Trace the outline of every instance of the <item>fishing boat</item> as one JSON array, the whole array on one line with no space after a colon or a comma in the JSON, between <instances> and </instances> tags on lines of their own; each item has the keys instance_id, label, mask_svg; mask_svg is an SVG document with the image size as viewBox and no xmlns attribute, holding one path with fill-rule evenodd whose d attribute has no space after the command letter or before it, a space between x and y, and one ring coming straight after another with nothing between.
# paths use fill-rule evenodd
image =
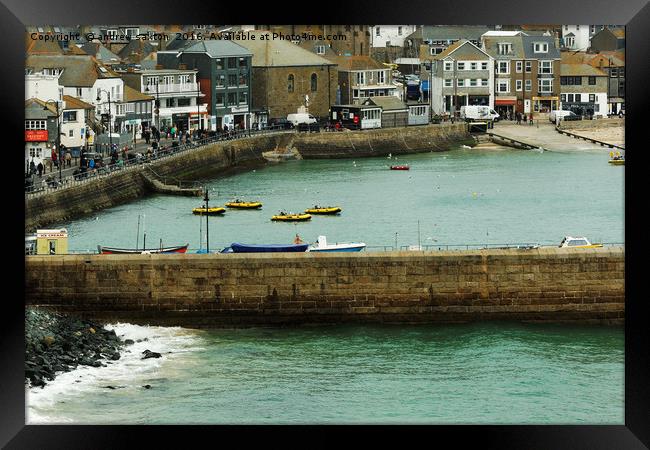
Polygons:
<instances>
[{"instance_id":1,"label":"fishing boat","mask_svg":"<svg viewBox=\"0 0 650 450\"><path fill-rule=\"evenodd\" d=\"M236 243L232 243L230 247L233 253L263 253L286 252L306 252L310 244L268 244L260 245ZM222 253L230 253L227 251L222 251Z\"/></svg>"},{"instance_id":2,"label":"fishing boat","mask_svg":"<svg viewBox=\"0 0 650 450\"><path fill-rule=\"evenodd\" d=\"M391 167L390 165L390 170L410 170L410 167L407 165L392 165Z\"/></svg>"},{"instance_id":3,"label":"fishing boat","mask_svg":"<svg viewBox=\"0 0 650 450\"><path fill-rule=\"evenodd\" d=\"M222 207L212 207L207 209L207 211L205 207L197 207L192 210L193 214L202 215L218 215L226 213L226 209Z\"/></svg>"},{"instance_id":4,"label":"fishing boat","mask_svg":"<svg viewBox=\"0 0 650 450\"><path fill-rule=\"evenodd\" d=\"M98 250L99 254L158 254L181 253L186 253L189 243L181 246L164 247L145 249L137 249L119 248L109 247L98 245Z\"/></svg>"},{"instance_id":5,"label":"fishing boat","mask_svg":"<svg viewBox=\"0 0 650 450\"><path fill-rule=\"evenodd\" d=\"M294 214L281 212L277 215L272 216L271 221L307 221L311 219L311 214Z\"/></svg>"},{"instance_id":6,"label":"fishing boat","mask_svg":"<svg viewBox=\"0 0 650 450\"><path fill-rule=\"evenodd\" d=\"M624 165L625 163L625 158L621 153L619 150L615 154L612 150L609 155L610 157L609 164L618 165Z\"/></svg>"},{"instance_id":7,"label":"fishing boat","mask_svg":"<svg viewBox=\"0 0 650 450\"><path fill-rule=\"evenodd\" d=\"M310 245L308 251L311 252L358 252L362 250L366 247L366 243L342 243L328 244L325 236L319 236L316 243Z\"/></svg>"},{"instance_id":8,"label":"fishing boat","mask_svg":"<svg viewBox=\"0 0 650 450\"><path fill-rule=\"evenodd\" d=\"M225 206L229 208L242 209L258 209L262 207L262 203L260 202L245 202L237 200L234 200L236 201L226 203Z\"/></svg>"},{"instance_id":9,"label":"fishing boat","mask_svg":"<svg viewBox=\"0 0 650 450\"><path fill-rule=\"evenodd\" d=\"M305 213L310 214L328 215L332 215L339 214L342 210L340 207L336 206L321 207L321 206L316 205L312 208L308 209L305 210Z\"/></svg>"}]
</instances>

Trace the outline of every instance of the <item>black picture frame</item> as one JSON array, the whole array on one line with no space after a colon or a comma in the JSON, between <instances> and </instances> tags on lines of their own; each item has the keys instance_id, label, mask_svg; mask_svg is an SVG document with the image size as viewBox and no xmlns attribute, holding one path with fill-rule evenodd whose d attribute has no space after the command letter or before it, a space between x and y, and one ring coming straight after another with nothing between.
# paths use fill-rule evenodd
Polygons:
<instances>
[{"instance_id":1,"label":"black picture frame","mask_svg":"<svg viewBox=\"0 0 650 450\"><path fill-rule=\"evenodd\" d=\"M24 26L28 24L173 23L325 23L507 24L545 23L554 24L626 24L626 145L633 150L627 153L625 172L626 211L625 224L626 261L625 366L625 426L462 426L408 427L409 442L417 442L418 438L431 445L452 441L454 447L474 442L482 447L529 449L570 448L608 449L647 448L650 444L649 369L648 302L641 292L643 237L643 203L633 201L642 195L633 185L644 177L642 129L647 126L643 111L648 104L650 85L646 79L650 71L650 7L645 0L618 2L611 0L536 1L532 0L489 2L427 1L393 2L388 0L359 2L304 4L293 3L271 4L265 7L208 2L181 3L171 0L148 2L103 1L79 2L68 0L45 1L3 0L0 6L0 27L4 40L1 76L3 90L2 129L5 169L4 205L7 217L5 265L12 273L5 272L1 337L0 384L1 404L0 446L11 448L117 448L133 446L137 440L149 446L178 442L188 446L188 435L194 443L206 437L211 446L221 444L226 430L239 446L252 438L237 427L64 426L25 426L24 355L24 266L15 263L25 257L20 237L24 216L24 198L19 189L21 172L11 170L22 156L24 98ZM385 427L369 430L364 427L362 435L384 440L397 430ZM320 443L341 443L329 429L305 427L308 432L322 432ZM254 427L258 431L269 433L276 431L274 427Z\"/></svg>"}]
</instances>

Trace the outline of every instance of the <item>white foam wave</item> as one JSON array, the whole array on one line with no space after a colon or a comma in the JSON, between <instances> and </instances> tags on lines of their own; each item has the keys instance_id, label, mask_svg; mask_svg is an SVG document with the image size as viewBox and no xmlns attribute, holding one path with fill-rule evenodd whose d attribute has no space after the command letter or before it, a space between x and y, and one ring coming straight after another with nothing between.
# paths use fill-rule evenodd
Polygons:
<instances>
[{"instance_id":1,"label":"white foam wave","mask_svg":"<svg viewBox=\"0 0 650 450\"><path fill-rule=\"evenodd\" d=\"M120 359L116 361L102 361L107 367L80 366L71 372L58 373L55 379L49 382L43 388L35 387L26 389L27 424L50 423L63 423L75 421L57 413L57 406L69 399L77 398L85 394L105 390L107 385L128 391L141 389L145 380L155 376L163 366L171 364L186 353L203 350L201 332L177 327L164 327L142 326L124 323L117 323L104 326L109 330L113 330L123 340L130 339L136 342L123 348ZM146 349L163 354L162 358L142 359L142 352Z\"/></svg>"}]
</instances>

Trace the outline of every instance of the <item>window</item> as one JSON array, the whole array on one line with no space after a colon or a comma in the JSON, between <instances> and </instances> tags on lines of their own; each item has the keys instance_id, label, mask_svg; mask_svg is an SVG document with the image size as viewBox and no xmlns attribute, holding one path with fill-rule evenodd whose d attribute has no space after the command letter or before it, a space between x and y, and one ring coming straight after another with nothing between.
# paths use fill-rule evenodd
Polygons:
<instances>
[{"instance_id":1,"label":"window","mask_svg":"<svg viewBox=\"0 0 650 450\"><path fill-rule=\"evenodd\" d=\"M516 61L516 72L518 73L522 73L523 67L523 61Z\"/></svg>"},{"instance_id":2,"label":"window","mask_svg":"<svg viewBox=\"0 0 650 450\"><path fill-rule=\"evenodd\" d=\"M237 68L237 58L227 58L228 64L228 69L233 69Z\"/></svg>"},{"instance_id":3,"label":"window","mask_svg":"<svg viewBox=\"0 0 650 450\"><path fill-rule=\"evenodd\" d=\"M179 75L179 80L180 84L189 84L191 79L191 76L188 74L183 74Z\"/></svg>"},{"instance_id":4,"label":"window","mask_svg":"<svg viewBox=\"0 0 650 450\"><path fill-rule=\"evenodd\" d=\"M72 122L76 122L77 120L77 111L64 111L63 114L63 123Z\"/></svg>"},{"instance_id":5,"label":"window","mask_svg":"<svg viewBox=\"0 0 650 450\"><path fill-rule=\"evenodd\" d=\"M380 36L380 27L375 27L375 34L376 36Z\"/></svg>"},{"instance_id":6,"label":"window","mask_svg":"<svg viewBox=\"0 0 650 450\"><path fill-rule=\"evenodd\" d=\"M398 26L398 35L401 36L402 34L402 26Z\"/></svg>"},{"instance_id":7,"label":"window","mask_svg":"<svg viewBox=\"0 0 650 450\"><path fill-rule=\"evenodd\" d=\"M617 77L618 75L618 68L616 67L612 67L610 70L610 76L613 77Z\"/></svg>"},{"instance_id":8,"label":"window","mask_svg":"<svg viewBox=\"0 0 650 450\"><path fill-rule=\"evenodd\" d=\"M83 88L78 88L77 87L76 92L77 97L81 97L83 92Z\"/></svg>"},{"instance_id":9,"label":"window","mask_svg":"<svg viewBox=\"0 0 650 450\"><path fill-rule=\"evenodd\" d=\"M316 92L318 88L317 74L313 73L311 76L310 82L311 86L311 90L312 92Z\"/></svg>"},{"instance_id":10,"label":"window","mask_svg":"<svg viewBox=\"0 0 650 450\"><path fill-rule=\"evenodd\" d=\"M481 70L487 70L488 68L488 62L482 62L481 65Z\"/></svg>"},{"instance_id":11,"label":"window","mask_svg":"<svg viewBox=\"0 0 650 450\"><path fill-rule=\"evenodd\" d=\"M353 92L353 98L359 98L359 91L358 89L354 89Z\"/></svg>"},{"instance_id":12,"label":"window","mask_svg":"<svg viewBox=\"0 0 650 450\"><path fill-rule=\"evenodd\" d=\"M501 93L505 93L510 92L510 80L508 79L499 79L497 82L497 92Z\"/></svg>"},{"instance_id":13,"label":"window","mask_svg":"<svg viewBox=\"0 0 650 450\"><path fill-rule=\"evenodd\" d=\"M238 85L238 75L236 74L228 74L228 87L234 87Z\"/></svg>"},{"instance_id":14,"label":"window","mask_svg":"<svg viewBox=\"0 0 650 450\"><path fill-rule=\"evenodd\" d=\"M247 76L244 74L240 74L239 77L239 86L247 86Z\"/></svg>"},{"instance_id":15,"label":"window","mask_svg":"<svg viewBox=\"0 0 650 450\"><path fill-rule=\"evenodd\" d=\"M542 60L539 61L538 70L538 74L551 74L553 73L552 66L552 61Z\"/></svg>"},{"instance_id":16,"label":"window","mask_svg":"<svg viewBox=\"0 0 650 450\"><path fill-rule=\"evenodd\" d=\"M529 92L532 91L532 80L528 79L526 80L525 81L525 91Z\"/></svg>"},{"instance_id":17,"label":"window","mask_svg":"<svg viewBox=\"0 0 650 450\"><path fill-rule=\"evenodd\" d=\"M239 103L242 104L247 104L248 102L248 92L246 91L240 91L239 94Z\"/></svg>"},{"instance_id":18,"label":"window","mask_svg":"<svg viewBox=\"0 0 650 450\"><path fill-rule=\"evenodd\" d=\"M561 102L566 102L566 94L561 94Z\"/></svg>"},{"instance_id":19,"label":"window","mask_svg":"<svg viewBox=\"0 0 650 450\"><path fill-rule=\"evenodd\" d=\"M69 130L68 137L72 138L73 136L74 138L74 132L71 128L71 130Z\"/></svg>"},{"instance_id":20,"label":"window","mask_svg":"<svg viewBox=\"0 0 650 450\"><path fill-rule=\"evenodd\" d=\"M221 88L225 87L225 75L221 74L216 76L216 87Z\"/></svg>"},{"instance_id":21,"label":"window","mask_svg":"<svg viewBox=\"0 0 650 450\"><path fill-rule=\"evenodd\" d=\"M591 85L595 85L596 83L596 77L594 76L589 76L588 79L588 84Z\"/></svg>"},{"instance_id":22,"label":"window","mask_svg":"<svg viewBox=\"0 0 650 450\"><path fill-rule=\"evenodd\" d=\"M574 94L567 94L567 102L571 103L572 102L574 101Z\"/></svg>"},{"instance_id":23,"label":"window","mask_svg":"<svg viewBox=\"0 0 650 450\"><path fill-rule=\"evenodd\" d=\"M215 104L219 106L223 106L224 104L225 93L216 93L215 98Z\"/></svg>"},{"instance_id":24,"label":"window","mask_svg":"<svg viewBox=\"0 0 650 450\"><path fill-rule=\"evenodd\" d=\"M516 80L516 91L522 91L522 80L518 80L520 79Z\"/></svg>"},{"instance_id":25,"label":"window","mask_svg":"<svg viewBox=\"0 0 650 450\"><path fill-rule=\"evenodd\" d=\"M589 94L589 102L592 103L596 102L596 98L595 94Z\"/></svg>"},{"instance_id":26,"label":"window","mask_svg":"<svg viewBox=\"0 0 650 450\"><path fill-rule=\"evenodd\" d=\"M486 79L482 79L480 80L481 82L481 86L488 86L488 80Z\"/></svg>"},{"instance_id":27,"label":"window","mask_svg":"<svg viewBox=\"0 0 650 450\"><path fill-rule=\"evenodd\" d=\"M565 38L565 45L570 48L573 48L575 44L575 38L572 36Z\"/></svg>"},{"instance_id":28,"label":"window","mask_svg":"<svg viewBox=\"0 0 650 450\"><path fill-rule=\"evenodd\" d=\"M509 74L509 61L498 61L497 66L497 73L502 74Z\"/></svg>"},{"instance_id":29,"label":"window","mask_svg":"<svg viewBox=\"0 0 650 450\"><path fill-rule=\"evenodd\" d=\"M476 87L478 85L477 80L478 79L470 79L470 87Z\"/></svg>"},{"instance_id":30,"label":"window","mask_svg":"<svg viewBox=\"0 0 650 450\"><path fill-rule=\"evenodd\" d=\"M552 93L553 81L552 79L545 78L543 79L538 79L538 92L543 93Z\"/></svg>"},{"instance_id":31,"label":"window","mask_svg":"<svg viewBox=\"0 0 650 450\"><path fill-rule=\"evenodd\" d=\"M162 84L170 85L174 84L174 76L172 75L166 75L162 77Z\"/></svg>"},{"instance_id":32,"label":"window","mask_svg":"<svg viewBox=\"0 0 650 450\"><path fill-rule=\"evenodd\" d=\"M581 94L575 94L575 102L578 103L582 102Z\"/></svg>"},{"instance_id":33,"label":"window","mask_svg":"<svg viewBox=\"0 0 650 450\"><path fill-rule=\"evenodd\" d=\"M386 82L386 71L379 71L377 74L377 80L378 84L385 84Z\"/></svg>"},{"instance_id":34,"label":"window","mask_svg":"<svg viewBox=\"0 0 650 450\"><path fill-rule=\"evenodd\" d=\"M174 107L174 99L172 98L168 98L170 99L165 99L165 104L167 108L171 108Z\"/></svg>"},{"instance_id":35,"label":"window","mask_svg":"<svg viewBox=\"0 0 650 450\"><path fill-rule=\"evenodd\" d=\"M539 43L534 43L534 53L548 53L548 43L542 42L537 42Z\"/></svg>"},{"instance_id":36,"label":"window","mask_svg":"<svg viewBox=\"0 0 650 450\"><path fill-rule=\"evenodd\" d=\"M190 106L191 104L190 99L188 98L178 98L177 101L177 106L179 107L183 107Z\"/></svg>"},{"instance_id":37,"label":"window","mask_svg":"<svg viewBox=\"0 0 650 450\"><path fill-rule=\"evenodd\" d=\"M465 70L465 62L457 62L457 70Z\"/></svg>"},{"instance_id":38,"label":"window","mask_svg":"<svg viewBox=\"0 0 650 450\"><path fill-rule=\"evenodd\" d=\"M451 79L445 79L444 82L444 86L447 87L452 87L453 85L453 80Z\"/></svg>"},{"instance_id":39,"label":"window","mask_svg":"<svg viewBox=\"0 0 650 450\"><path fill-rule=\"evenodd\" d=\"M46 128L46 120L26 120L25 123L25 129L28 130L45 130Z\"/></svg>"},{"instance_id":40,"label":"window","mask_svg":"<svg viewBox=\"0 0 650 450\"><path fill-rule=\"evenodd\" d=\"M365 73L363 72L357 72L356 75L356 84L359 85L364 85L365 83Z\"/></svg>"},{"instance_id":41,"label":"window","mask_svg":"<svg viewBox=\"0 0 650 450\"><path fill-rule=\"evenodd\" d=\"M222 70L224 68L223 64L223 60L220 58L216 59L215 58L215 63L217 71L218 70Z\"/></svg>"},{"instance_id":42,"label":"window","mask_svg":"<svg viewBox=\"0 0 650 450\"><path fill-rule=\"evenodd\" d=\"M287 92L290 93L294 92L294 76L295 75L291 74L288 76L287 85Z\"/></svg>"},{"instance_id":43,"label":"window","mask_svg":"<svg viewBox=\"0 0 650 450\"><path fill-rule=\"evenodd\" d=\"M247 68L248 64L247 65L247 61L245 57L240 57L239 60L239 67L243 69Z\"/></svg>"},{"instance_id":44,"label":"window","mask_svg":"<svg viewBox=\"0 0 650 450\"><path fill-rule=\"evenodd\" d=\"M497 46L498 51L498 55L507 55L511 54L512 50L512 44L510 43L498 43Z\"/></svg>"},{"instance_id":45,"label":"window","mask_svg":"<svg viewBox=\"0 0 650 450\"><path fill-rule=\"evenodd\" d=\"M131 37L136 37L139 33L139 28L126 28L125 31L125 35Z\"/></svg>"},{"instance_id":46,"label":"window","mask_svg":"<svg viewBox=\"0 0 650 450\"><path fill-rule=\"evenodd\" d=\"M530 61L526 61L525 64L525 72L530 73L532 72L532 62Z\"/></svg>"},{"instance_id":47,"label":"window","mask_svg":"<svg viewBox=\"0 0 650 450\"><path fill-rule=\"evenodd\" d=\"M235 92L229 92L227 95L228 106L238 105L237 104L237 93Z\"/></svg>"},{"instance_id":48,"label":"window","mask_svg":"<svg viewBox=\"0 0 650 450\"><path fill-rule=\"evenodd\" d=\"M452 62L450 61L445 61L444 64L444 71L452 71L453 69Z\"/></svg>"},{"instance_id":49,"label":"window","mask_svg":"<svg viewBox=\"0 0 650 450\"><path fill-rule=\"evenodd\" d=\"M62 74L61 73L61 69L57 68L44 68L43 70L43 74L46 75L54 75L54 76Z\"/></svg>"},{"instance_id":50,"label":"window","mask_svg":"<svg viewBox=\"0 0 650 450\"><path fill-rule=\"evenodd\" d=\"M316 53L320 55L324 55L326 52L326 47L323 45L320 45L316 46Z\"/></svg>"},{"instance_id":51,"label":"window","mask_svg":"<svg viewBox=\"0 0 650 450\"><path fill-rule=\"evenodd\" d=\"M477 70L478 66L478 63L476 62L471 62L470 65L470 70Z\"/></svg>"},{"instance_id":52,"label":"window","mask_svg":"<svg viewBox=\"0 0 650 450\"><path fill-rule=\"evenodd\" d=\"M464 87L465 85L465 80L463 79L458 79L457 82L457 86L460 87Z\"/></svg>"}]
</instances>

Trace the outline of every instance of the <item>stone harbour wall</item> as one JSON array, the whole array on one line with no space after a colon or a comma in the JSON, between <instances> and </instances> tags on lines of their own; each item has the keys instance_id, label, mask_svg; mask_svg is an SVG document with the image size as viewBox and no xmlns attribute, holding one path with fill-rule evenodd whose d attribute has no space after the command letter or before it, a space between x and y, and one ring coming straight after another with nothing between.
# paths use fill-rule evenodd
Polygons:
<instances>
[{"instance_id":1,"label":"stone harbour wall","mask_svg":"<svg viewBox=\"0 0 650 450\"><path fill-rule=\"evenodd\" d=\"M37 305L94 319L156 325L196 327L252 326L352 322L422 323L498 320L603 323L622 323L624 318L624 249L620 247L589 249L563 249L559 248L407 252L340 254L274 254L94 255L30 256L26 257L26 301L28 305Z\"/></svg>"}]
</instances>

